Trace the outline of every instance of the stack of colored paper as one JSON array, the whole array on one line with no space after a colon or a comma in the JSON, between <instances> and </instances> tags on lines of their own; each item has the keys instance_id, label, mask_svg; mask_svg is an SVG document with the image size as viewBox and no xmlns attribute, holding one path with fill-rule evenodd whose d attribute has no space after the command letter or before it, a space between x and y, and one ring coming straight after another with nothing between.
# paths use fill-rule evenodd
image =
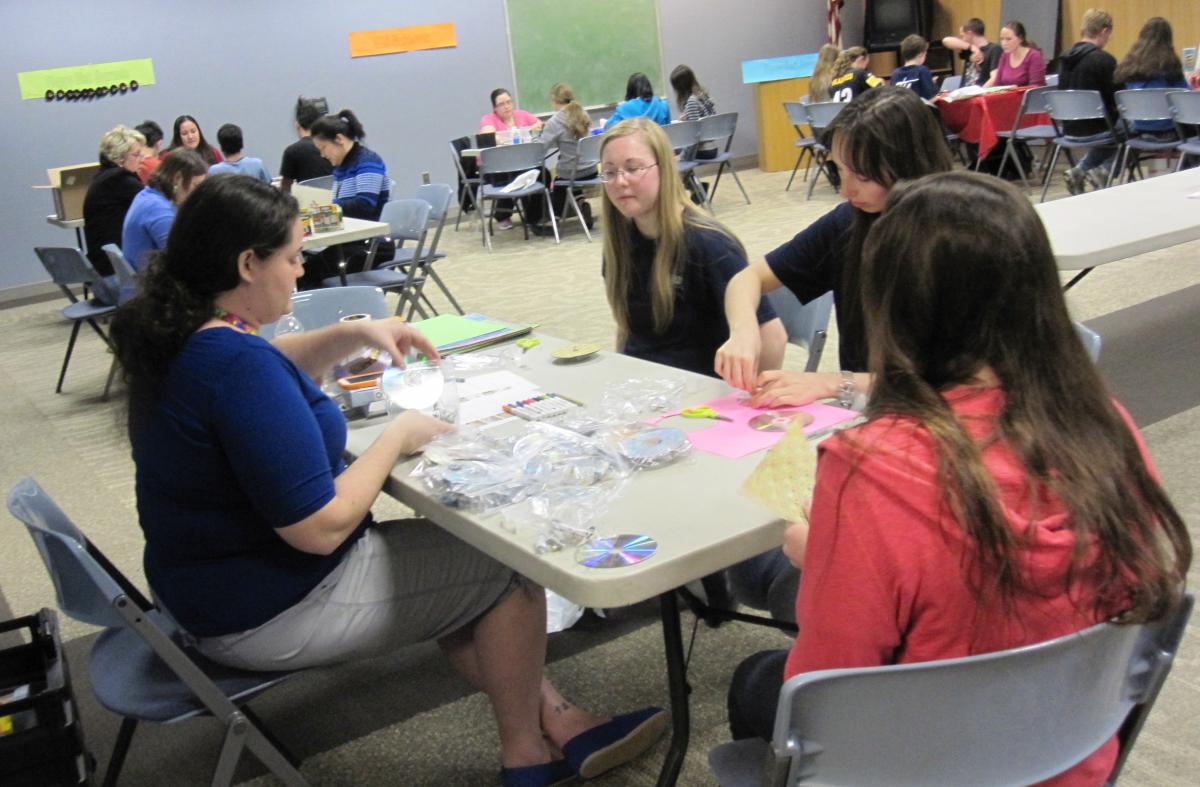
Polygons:
<instances>
[{"instance_id":1,"label":"stack of colored paper","mask_svg":"<svg viewBox=\"0 0 1200 787\"><path fill-rule=\"evenodd\" d=\"M438 316L412 323L412 326L426 336L437 348L440 353L444 355L466 352L527 334L532 330L532 326L515 324L490 319L478 314L463 315L443 314Z\"/></svg>"}]
</instances>

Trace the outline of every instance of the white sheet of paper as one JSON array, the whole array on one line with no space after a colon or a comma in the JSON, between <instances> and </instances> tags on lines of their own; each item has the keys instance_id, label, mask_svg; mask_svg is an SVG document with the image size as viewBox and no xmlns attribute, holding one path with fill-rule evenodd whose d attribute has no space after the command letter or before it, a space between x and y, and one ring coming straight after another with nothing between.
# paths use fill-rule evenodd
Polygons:
<instances>
[{"instance_id":1,"label":"white sheet of paper","mask_svg":"<svg viewBox=\"0 0 1200 787\"><path fill-rule=\"evenodd\" d=\"M510 371L503 370L470 377L458 384L459 402L459 423L487 427L505 422L514 417L503 411L503 405L536 396L544 392L538 385Z\"/></svg>"}]
</instances>

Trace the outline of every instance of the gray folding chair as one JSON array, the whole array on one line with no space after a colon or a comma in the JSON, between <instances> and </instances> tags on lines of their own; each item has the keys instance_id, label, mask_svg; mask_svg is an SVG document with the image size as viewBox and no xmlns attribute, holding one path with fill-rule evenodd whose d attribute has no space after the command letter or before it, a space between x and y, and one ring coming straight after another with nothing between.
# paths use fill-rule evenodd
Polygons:
<instances>
[{"instance_id":1,"label":"gray folding chair","mask_svg":"<svg viewBox=\"0 0 1200 787\"><path fill-rule=\"evenodd\" d=\"M805 349L808 355L805 367L805 372L813 372L817 370L828 333L828 327L833 305L833 295L831 291L803 305L787 287L780 287L767 294L769 301L785 327L789 342Z\"/></svg>"},{"instance_id":2,"label":"gray folding chair","mask_svg":"<svg viewBox=\"0 0 1200 787\"><path fill-rule=\"evenodd\" d=\"M524 220L525 214L521 207L523 200L541 195L545 201L545 209L550 219L556 244L560 242L557 223L546 184L539 180L524 188L505 192L503 186L487 182L490 176L527 172L531 170L541 171L545 157L545 144L540 142L528 142L483 149L481 153L480 173L483 183L478 192L481 208L483 203L501 200L513 200L521 216L526 240L529 236L529 225ZM493 204L493 211L482 224L483 241L490 252L492 248L491 233L491 219L495 209Z\"/></svg>"},{"instance_id":3,"label":"gray folding chair","mask_svg":"<svg viewBox=\"0 0 1200 787\"><path fill-rule=\"evenodd\" d=\"M1181 140L1172 124L1170 134L1175 138L1163 140L1141 135L1134 127L1134 123L1153 121L1167 122L1173 119L1168 100L1168 94L1184 90L1179 88L1149 88L1144 89L1116 91L1114 98L1126 132L1126 137L1120 151L1117 172L1122 173L1123 182L1129 182L1135 169L1142 178L1140 164L1142 157L1175 150ZM1131 150L1134 156L1130 161Z\"/></svg>"},{"instance_id":4,"label":"gray folding chair","mask_svg":"<svg viewBox=\"0 0 1200 787\"><path fill-rule=\"evenodd\" d=\"M415 198L424 200L430 204L429 220L434 226L434 235L420 264L421 269L418 273L417 279L425 283L431 280L435 283L458 313L466 314L434 267L434 263L446 257L446 253L439 250L439 246L454 190L449 184L430 183L420 185L414 194ZM394 265L398 260L402 264L412 259L413 249L402 248L397 250L393 260ZM439 313L425 294L422 284L418 295L434 315Z\"/></svg>"},{"instance_id":5,"label":"gray folding chair","mask_svg":"<svg viewBox=\"0 0 1200 787\"><path fill-rule=\"evenodd\" d=\"M591 233L575 195L575 189L598 187L602 185L597 173L590 178L581 179L577 177L565 180L555 180L554 188L567 188L567 199L563 206L571 208L583 228L588 241L592 240ZM598 168L600 160L600 150L603 135L589 135L578 140L578 160L575 172L587 171L594 168ZM564 215L560 218L567 221L568 217L564 208Z\"/></svg>"},{"instance_id":6,"label":"gray folding chair","mask_svg":"<svg viewBox=\"0 0 1200 787\"><path fill-rule=\"evenodd\" d=\"M824 172L829 151L821 141L826 129L847 104L847 102L829 102L810 103L806 105L808 124L812 131L813 136L818 142L811 148L817 168L817 172L809 183L806 201L810 199L816 184ZM825 172L827 181L829 176ZM834 185L830 180L830 186Z\"/></svg>"},{"instance_id":7,"label":"gray folding chair","mask_svg":"<svg viewBox=\"0 0 1200 787\"><path fill-rule=\"evenodd\" d=\"M1181 140L1175 147L1180 154L1175 171L1180 171L1183 167L1185 159L1189 156L1200 156L1200 92L1188 91L1169 92L1167 98L1172 117Z\"/></svg>"},{"instance_id":8,"label":"gray folding chair","mask_svg":"<svg viewBox=\"0 0 1200 787\"><path fill-rule=\"evenodd\" d=\"M87 323L111 351L112 345L108 336L100 326L99 321L115 312L117 306L101 303L94 299L81 301L72 289L73 285L100 286L103 282L87 258L79 249L63 247L35 247L35 252L48 274L70 302L61 312L63 317L71 321L72 328L55 389L55 393L61 393L64 380L81 325ZM116 368L115 358L110 369L103 396L107 398Z\"/></svg>"},{"instance_id":9,"label":"gray folding chair","mask_svg":"<svg viewBox=\"0 0 1200 787\"><path fill-rule=\"evenodd\" d=\"M106 244L100 248L105 253L113 268L119 286L118 305L122 304L137 293L140 287L139 274L125 257L120 248L115 244Z\"/></svg>"},{"instance_id":10,"label":"gray folding chair","mask_svg":"<svg viewBox=\"0 0 1200 787\"><path fill-rule=\"evenodd\" d=\"M1093 362L1098 362L1102 344L1102 339L1100 335L1080 322L1074 322L1075 329L1087 353Z\"/></svg>"},{"instance_id":11,"label":"gray folding chair","mask_svg":"<svg viewBox=\"0 0 1200 787\"><path fill-rule=\"evenodd\" d=\"M963 75L949 75L944 78L940 86L940 91L949 92L957 89L961 86L963 79Z\"/></svg>"},{"instance_id":12,"label":"gray folding chair","mask_svg":"<svg viewBox=\"0 0 1200 787\"><path fill-rule=\"evenodd\" d=\"M350 273L340 272L340 276L327 278L322 281L322 287L331 287L351 285L364 285L398 293L400 298L395 312L397 316L403 315L405 304L409 305L408 320L416 313L424 317L428 316L420 303L420 284L417 275L421 265L407 265L405 270L393 268L390 260L378 268L373 267L378 243L373 242L362 271ZM397 244L397 249L402 249L405 242L412 240L415 244L411 259L422 260L431 206L424 199L399 199L385 203L381 215L381 220L389 224L388 238Z\"/></svg>"},{"instance_id":13,"label":"gray folding chair","mask_svg":"<svg viewBox=\"0 0 1200 787\"><path fill-rule=\"evenodd\" d=\"M1047 104L1047 111L1058 135L1051 141L1055 148L1049 162L1040 201L1044 201L1061 151L1065 150L1069 162L1074 165L1075 161L1072 151L1095 147L1119 147L1120 142L1116 135L1099 90L1069 90L1053 89L1043 94ZM1084 120L1100 120L1106 127L1106 131L1085 136L1072 136L1065 133L1063 123ZM1114 155L1105 186L1111 185L1118 158Z\"/></svg>"},{"instance_id":14,"label":"gray folding chair","mask_svg":"<svg viewBox=\"0 0 1200 787\"><path fill-rule=\"evenodd\" d=\"M1018 146L1027 146L1032 143L1048 146L1057 135L1054 125L1044 124L1022 127L1024 116L1048 113L1046 93L1056 88L1040 87L1025 91L1012 130L997 130L997 137L1005 140L1005 149L997 172L1002 173L1006 162L1011 159L1021 177L1024 186L1028 189L1029 183L1018 153ZM1042 169L1049 159L1043 151L1042 161L1037 168ZM978 157L976 164L977 171L983 159ZM1048 176L1048 172L1043 174L1043 180Z\"/></svg>"},{"instance_id":15,"label":"gray folding chair","mask_svg":"<svg viewBox=\"0 0 1200 787\"><path fill-rule=\"evenodd\" d=\"M1047 74L1045 78L1045 86L1048 87L1055 88L1058 86L1060 78L1058 74Z\"/></svg>"},{"instance_id":16,"label":"gray folding chair","mask_svg":"<svg viewBox=\"0 0 1200 787\"><path fill-rule=\"evenodd\" d=\"M478 191L483 182L478 175L469 176L463 163L462 151L471 147L471 138L465 136L450 141L450 145L454 164L459 180L459 210L456 219L455 229L457 232L462 215L468 208L468 202L471 210L478 211Z\"/></svg>"},{"instance_id":17,"label":"gray folding chair","mask_svg":"<svg viewBox=\"0 0 1200 787\"><path fill-rule=\"evenodd\" d=\"M709 752L709 762L723 787L750 785L926 785L934 787L1032 784L1063 772L1100 748L1114 733L1120 737L1121 755L1110 781L1114 782L1169 671L1194 603L1190 593L1180 608L1167 618L1144 625L1102 624L1042 643L988 654L932 662L804 673L787 680L780 694L772 743L753 738L720 745Z\"/></svg>"},{"instance_id":18,"label":"gray folding chair","mask_svg":"<svg viewBox=\"0 0 1200 787\"><path fill-rule=\"evenodd\" d=\"M784 109L797 134L797 138L794 144L799 150L793 170L784 191L789 191L801 163L808 158L803 180L807 181L810 167L815 158L814 147L819 144L817 137L806 135L803 129L808 123L808 116L806 108L808 101L803 99L799 102L783 102Z\"/></svg>"},{"instance_id":19,"label":"gray folding chair","mask_svg":"<svg viewBox=\"0 0 1200 787\"><path fill-rule=\"evenodd\" d=\"M700 140L701 121L677 121L662 127L677 157L677 167L684 184L695 197L698 203L702 204L706 202L703 190L695 176L695 169L698 163L694 157Z\"/></svg>"},{"instance_id":20,"label":"gray folding chair","mask_svg":"<svg viewBox=\"0 0 1200 787\"><path fill-rule=\"evenodd\" d=\"M736 131L738 116L738 112L728 112L701 118L700 123L699 141L701 145L715 145L718 151L717 157L706 159L696 159L697 167L716 164L718 168L712 186L705 195L707 207L712 211L712 203L723 172L728 169L748 205L752 203L732 164L732 155L730 151L733 137Z\"/></svg>"},{"instance_id":21,"label":"gray folding chair","mask_svg":"<svg viewBox=\"0 0 1200 787\"><path fill-rule=\"evenodd\" d=\"M306 330L321 328L336 323L346 316L368 313L373 319L384 319L392 316L383 290L373 286L351 285L298 291L291 296L294 316ZM274 338L276 323L260 326L259 335L269 341Z\"/></svg>"},{"instance_id":22,"label":"gray folding chair","mask_svg":"<svg viewBox=\"0 0 1200 787\"><path fill-rule=\"evenodd\" d=\"M8 511L25 524L54 583L59 609L73 619L105 629L94 643L89 658L89 672L94 693L102 706L123 718L104 782L105 787L115 785L139 720L170 724L201 716L213 716L224 728L224 738L211 784L230 785L242 753L248 750L287 785L307 785L293 758L243 703L287 678L289 673L256 673L233 669L211 662L185 643L182 630L153 605L121 574L31 478L20 480L8 494Z\"/></svg>"}]
</instances>

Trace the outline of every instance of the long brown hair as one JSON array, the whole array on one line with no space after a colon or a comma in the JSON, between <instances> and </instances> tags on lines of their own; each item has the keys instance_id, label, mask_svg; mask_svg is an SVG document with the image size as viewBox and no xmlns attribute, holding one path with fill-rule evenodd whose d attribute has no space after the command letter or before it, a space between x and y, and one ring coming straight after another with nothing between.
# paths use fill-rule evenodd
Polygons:
<instances>
[{"instance_id":1,"label":"long brown hair","mask_svg":"<svg viewBox=\"0 0 1200 787\"><path fill-rule=\"evenodd\" d=\"M1179 80L1183 79L1182 64L1174 49L1172 28L1169 22L1161 17L1153 17L1146 22L1141 29L1139 36L1118 66L1114 74L1114 81L1120 83L1148 81L1161 77Z\"/></svg>"},{"instance_id":2,"label":"long brown hair","mask_svg":"<svg viewBox=\"0 0 1200 787\"><path fill-rule=\"evenodd\" d=\"M573 133L577 139L588 134L591 123L590 117L578 102L575 94L570 85L559 81L550 88L550 99L556 105L563 105L567 129Z\"/></svg>"},{"instance_id":3,"label":"long brown hair","mask_svg":"<svg viewBox=\"0 0 1200 787\"><path fill-rule=\"evenodd\" d=\"M829 89L833 76L833 68L840 54L838 48L830 44L825 44L820 48L817 60L809 84L809 92L810 100L814 102L821 102L829 100Z\"/></svg>"},{"instance_id":4,"label":"long brown hair","mask_svg":"<svg viewBox=\"0 0 1200 787\"><path fill-rule=\"evenodd\" d=\"M953 159L941 128L934 115L913 90L901 87L884 85L865 92L842 109L827 130L829 137L827 144L840 160L856 173L888 189L902 181L951 170ZM863 244L867 233L876 216L853 207L853 217L843 250L842 283L838 306L838 325L843 338L864 336L858 286Z\"/></svg>"},{"instance_id":5,"label":"long brown hair","mask_svg":"<svg viewBox=\"0 0 1200 787\"><path fill-rule=\"evenodd\" d=\"M739 240L725 227L695 206L686 195L677 169L673 148L665 133L657 123L645 117L636 117L620 122L605 133L600 150L602 156L605 149L613 140L638 135L652 151L658 168L659 188L655 210L659 230L651 275L651 300L655 329L662 333L670 324L674 315L675 290L673 282L684 266L686 249L685 228L694 227L720 232L733 240L744 254ZM604 233L604 262L606 293L619 333L626 334L629 326L628 299L632 282L634 222L620 213L604 188L602 192L602 209Z\"/></svg>"},{"instance_id":6,"label":"long brown hair","mask_svg":"<svg viewBox=\"0 0 1200 787\"><path fill-rule=\"evenodd\" d=\"M1133 434L1110 398L1069 317L1049 239L1029 201L1012 184L973 173L959 172L930 176L894 189L865 243L862 284L873 385L867 416L912 418L933 436L944 500L976 550L966 559L965 578L978 599L1011 611L1016 595L1033 590L1020 568L1026 534L1011 526L997 498L996 483L982 464L982 446L970 437L940 394L951 388L976 382L981 372L995 374L1006 401L991 438L1009 446L1029 473L1029 498L1037 502L1048 492L1062 501L1071 515L1065 525L1075 536L1072 568L1066 579L1068 588L1081 578L1097 589L1096 612L1124 609L1127 623L1155 619L1178 602L1191 558L1191 543L1183 520L1147 467Z\"/></svg>"}]
</instances>

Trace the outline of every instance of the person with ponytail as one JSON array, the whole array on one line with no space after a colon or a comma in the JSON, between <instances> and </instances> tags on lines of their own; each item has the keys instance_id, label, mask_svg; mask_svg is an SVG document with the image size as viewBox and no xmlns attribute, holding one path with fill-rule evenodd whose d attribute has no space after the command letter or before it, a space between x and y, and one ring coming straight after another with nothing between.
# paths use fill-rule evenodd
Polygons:
<instances>
[{"instance_id":1,"label":"person with ponytail","mask_svg":"<svg viewBox=\"0 0 1200 787\"><path fill-rule=\"evenodd\" d=\"M841 53L834 62L826 100L841 102L850 102L866 91L884 85L884 81L869 71L869 54L863 46L853 46Z\"/></svg>"},{"instance_id":2,"label":"person with ponytail","mask_svg":"<svg viewBox=\"0 0 1200 787\"><path fill-rule=\"evenodd\" d=\"M363 126L351 110L343 109L335 115L326 116L314 122L310 131L313 142L321 156L333 166L333 200L347 217L378 221L384 204L389 200L389 179L384 162L379 155L362 144L365 134Z\"/></svg>"},{"instance_id":3,"label":"person with ponytail","mask_svg":"<svg viewBox=\"0 0 1200 787\"><path fill-rule=\"evenodd\" d=\"M613 718L591 714L567 701L544 676L546 617L544 590L425 519L376 523L369 510L396 463L451 427L413 410L383 426L377 439L349 466L344 460L347 429L344 416L318 385L336 363L368 346L402 360L411 349L438 360L433 344L400 319L353 321L264 341L258 329L291 311L291 296L300 271L303 234L296 199L248 176L227 174L207 179L180 209L164 253L150 265L141 292L115 314L111 333L129 391L128 428L136 471L137 508L145 537L144 568L155 598L213 661L247 670L286 671L374 656L434 639L464 677L489 697L499 726L503 785L527 787L556 784L578 773L590 778L632 759L651 746L666 726L666 712L652 707Z\"/></svg>"},{"instance_id":4,"label":"person with ponytail","mask_svg":"<svg viewBox=\"0 0 1200 787\"><path fill-rule=\"evenodd\" d=\"M579 168L578 142L590 132L591 118L579 103L571 86L560 81L551 87L549 98L556 112L545 124L541 137L548 155L557 148L559 154L556 166L555 183L551 193L552 204L556 215L562 217L567 200L566 181L594 178L598 169L594 164L583 169ZM582 199L582 190L577 190L577 200L588 228L592 227L592 215L590 205Z\"/></svg>"},{"instance_id":5,"label":"person with ponytail","mask_svg":"<svg viewBox=\"0 0 1200 787\"><path fill-rule=\"evenodd\" d=\"M1180 604L1192 553L1188 530L1162 487L1131 417L1108 393L1071 320L1048 237L1031 203L1017 188L996 178L967 171L933 175L893 188L884 212L867 235L859 281L873 384L864 424L821 442L809 521L788 528L789 556L804 568L795 607L799 633L790 651L760 652L738 666L728 697L733 737L772 737L776 698L785 679L811 671L933 661L976 655L1043 642L1110 620L1131 625L1159 618ZM1119 749L1115 736L1077 765L1043 785L1101 785L1111 773Z\"/></svg>"}]
</instances>

